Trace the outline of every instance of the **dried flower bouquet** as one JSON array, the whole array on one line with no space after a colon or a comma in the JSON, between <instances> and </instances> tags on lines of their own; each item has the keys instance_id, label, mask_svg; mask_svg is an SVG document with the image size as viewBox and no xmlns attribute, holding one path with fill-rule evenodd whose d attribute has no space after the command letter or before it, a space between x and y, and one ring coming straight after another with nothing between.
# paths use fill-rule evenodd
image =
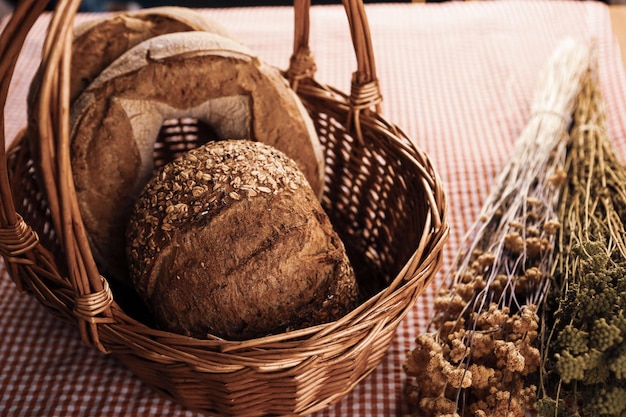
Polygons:
<instances>
[{"instance_id":1,"label":"dried flower bouquet","mask_svg":"<svg viewBox=\"0 0 626 417\"><path fill-rule=\"evenodd\" d=\"M553 251L559 226L556 210L561 187L565 179L563 168L565 162L568 130L582 78L589 65L589 49L573 40L566 40L556 48L542 73L533 98L530 118L515 144L512 154L497 179L476 223L470 231L452 270L448 285L440 290L435 301L435 314L428 332L418 335L414 349L408 353L404 366L408 376L419 377L408 385L408 401L416 407L415 416L523 416L536 401L536 386L530 382L529 375L537 375L541 360L538 344L539 317L537 313L548 286L547 274L552 271Z\"/></svg>"},{"instance_id":2,"label":"dried flower bouquet","mask_svg":"<svg viewBox=\"0 0 626 417\"><path fill-rule=\"evenodd\" d=\"M539 414L546 417L569 416L626 416L626 242L626 231L623 221L626 217L626 168L617 158L611 147L606 121L606 116L595 70L593 65L584 78L582 89L577 101L565 167L567 178L558 209L558 216L562 224L556 249L552 285L543 308L541 323L542 368L537 407Z\"/></svg>"}]
</instances>

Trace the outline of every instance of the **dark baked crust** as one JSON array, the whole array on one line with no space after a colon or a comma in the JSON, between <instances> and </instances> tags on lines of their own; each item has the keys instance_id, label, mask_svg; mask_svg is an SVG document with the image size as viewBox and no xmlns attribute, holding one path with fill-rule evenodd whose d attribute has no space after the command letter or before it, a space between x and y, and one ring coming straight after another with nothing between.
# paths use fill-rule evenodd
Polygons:
<instances>
[{"instance_id":1,"label":"dark baked crust","mask_svg":"<svg viewBox=\"0 0 626 417\"><path fill-rule=\"evenodd\" d=\"M122 282L126 281L127 268L123 254L123 236L132 204L153 172L153 152L164 113L160 106L165 106L187 117L192 109L202 107L200 118L218 118L220 125L207 121L219 134L219 138L250 138L276 147L296 161L316 192L322 195L323 161L321 147L311 121L298 99L277 70L260 61L239 43L219 35L205 32L182 32L154 37L129 50L98 76L72 105L71 158L75 188L83 222L89 235L94 257L107 277ZM204 108L212 99L239 98L246 103L246 113L230 107ZM156 126L157 132L144 137L136 133L148 131ZM129 113L125 106L131 106L137 113ZM151 121L141 122L146 114Z\"/></svg>"},{"instance_id":2,"label":"dark baked crust","mask_svg":"<svg viewBox=\"0 0 626 417\"><path fill-rule=\"evenodd\" d=\"M224 141L211 143L166 166L146 187L134 210L127 235L131 274L138 291L145 299L160 325L168 330L201 338L211 334L231 339L246 339L327 322L340 318L357 305L357 288L355 278L342 243L306 180L293 161L272 147L249 141Z\"/></svg>"},{"instance_id":3,"label":"dark baked crust","mask_svg":"<svg viewBox=\"0 0 626 417\"><path fill-rule=\"evenodd\" d=\"M96 78L96 76L126 51L143 41L162 34L190 31L205 31L218 34L226 37L232 37L220 24L210 19L207 15L190 8L169 6L141 9L137 11L121 12L114 15L86 22L76 27L72 50L72 77L70 81L70 103Z\"/></svg>"}]
</instances>

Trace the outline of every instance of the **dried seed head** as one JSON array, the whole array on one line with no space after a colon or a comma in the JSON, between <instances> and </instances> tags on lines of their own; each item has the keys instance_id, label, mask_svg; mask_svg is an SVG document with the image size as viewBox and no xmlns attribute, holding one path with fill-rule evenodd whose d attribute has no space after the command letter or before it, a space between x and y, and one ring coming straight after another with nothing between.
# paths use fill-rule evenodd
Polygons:
<instances>
[{"instance_id":1,"label":"dried seed head","mask_svg":"<svg viewBox=\"0 0 626 417\"><path fill-rule=\"evenodd\" d=\"M559 167L554 174L549 179L550 184L551 184L556 187L558 187L564 184L567 180L567 175L563 168Z\"/></svg>"},{"instance_id":2,"label":"dried seed head","mask_svg":"<svg viewBox=\"0 0 626 417\"><path fill-rule=\"evenodd\" d=\"M552 235L556 234L560 227L560 223L556 220L548 220L543 226L543 230L547 233L551 235Z\"/></svg>"}]
</instances>

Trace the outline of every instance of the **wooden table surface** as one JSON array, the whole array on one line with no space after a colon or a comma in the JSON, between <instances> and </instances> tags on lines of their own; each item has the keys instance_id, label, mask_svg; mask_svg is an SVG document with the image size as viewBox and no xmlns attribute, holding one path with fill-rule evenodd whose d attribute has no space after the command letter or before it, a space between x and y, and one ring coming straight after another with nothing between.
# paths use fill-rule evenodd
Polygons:
<instances>
[{"instance_id":1,"label":"wooden table surface","mask_svg":"<svg viewBox=\"0 0 626 417\"><path fill-rule=\"evenodd\" d=\"M621 50L622 59L626 68L626 5L613 5L609 7L611 18L612 26L615 33L620 44Z\"/></svg>"}]
</instances>

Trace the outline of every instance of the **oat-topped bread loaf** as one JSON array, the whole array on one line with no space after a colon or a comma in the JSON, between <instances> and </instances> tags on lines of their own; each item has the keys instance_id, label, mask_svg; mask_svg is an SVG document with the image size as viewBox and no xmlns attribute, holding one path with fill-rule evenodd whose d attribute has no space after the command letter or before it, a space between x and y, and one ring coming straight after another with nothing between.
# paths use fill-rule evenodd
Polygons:
<instances>
[{"instance_id":1,"label":"oat-topped bread loaf","mask_svg":"<svg viewBox=\"0 0 626 417\"><path fill-rule=\"evenodd\" d=\"M154 171L154 148L161 129L168 120L194 118L215 130L217 139L250 139L274 146L295 160L317 194L321 194L324 170L322 149L311 119L297 96L277 69L260 60L247 48L229 38L212 33L199 31L171 33L148 39L125 53L107 68L88 86L74 103L71 110L71 161L78 202L95 258L108 277L123 280L126 269L123 253L123 236L133 202Z\"/></svg>"},{"instance_id":2,"label":"oat-topped bread loaf","mask_svg":"<svg viewBox=\"0 0 626 417\"><path fill-rule=\"evenodd\" d=\"M343 244L304 176L293 161L271 146L245 140L228 140L207 144L166 165L147 185L137 202L129 224L127 239L130 270L137 290L151 310L160 326L170 331L202 338L210 334L230 339L247 339L336 320L357 306L357 284Z\"/></svg>"}]
</instances>

